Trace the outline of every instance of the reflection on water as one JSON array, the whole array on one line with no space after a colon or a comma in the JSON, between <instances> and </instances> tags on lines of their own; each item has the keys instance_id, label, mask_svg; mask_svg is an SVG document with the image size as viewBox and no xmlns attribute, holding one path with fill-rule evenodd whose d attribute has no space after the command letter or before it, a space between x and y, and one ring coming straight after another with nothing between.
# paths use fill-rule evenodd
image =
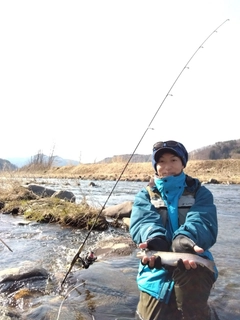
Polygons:
<instances>
[{"instance_id":1,"label":"reflection on water","mask_svg":"<svg viewBox=\"0 0 240 320\"><path fill-rule=\"evenodd\" d=\"M69 228L63 228L59 225L43 224L32 222L25 224L24 218L4 215L0 215L0 237L13 249L13 253L0 243L0 251L1 257L0 270L22 266L32 266L45 269L49 276L45 283L44 291L41 282L36 279L30 298L19 299L13 303L13 294L0 294L0 313L3 306L12 314L17 314L20 319L44 319L65 320L96 319L100 320L117 319L133 319L138 298L138 291L135 280L139 260L133 255L126 257L120 257L106 261L98 261L88 269L80 269L79 265L74 266L63 288L60 285L73 258L86 236L86 232ZM240 235L238 231L240 226L240 186L215 185L206 186L213 192L218 210L219 228L218 241L211 250L219 270L219 277L212 292L210 299L211 304L215 306L220 320L236 320L240 318L239 298L240 294L240 268L239 264L240 254L238 247L240 240ZM74 192L79 203L83 196L100 206L104 204L115 183L111 181L94 181L99 187L89 187L90 181L66 180L52 179L48 181L41 180L41 184L45 183L47 187L56 190L64 189ZM107 204L108 206L120 203L128 200L133 201L135 194L147 183L141 182L119 182ZM86 248L91 247L100 239L111 237L124 233L124 230L110 230L102 233L93 232L87 241ZM23 283L23 287L27 287L28 283Z\"/></svg>"}]
</instances>

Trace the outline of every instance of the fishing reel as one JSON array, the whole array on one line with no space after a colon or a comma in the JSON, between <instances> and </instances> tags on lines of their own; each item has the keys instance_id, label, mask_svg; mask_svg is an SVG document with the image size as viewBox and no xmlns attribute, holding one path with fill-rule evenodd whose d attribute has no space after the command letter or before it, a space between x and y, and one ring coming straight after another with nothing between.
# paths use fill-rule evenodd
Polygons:
<instances>
[{"instance_id":1,"label":"fishing reel","mask_svg":"<svg viewBox=\"0 0 240 320\"><path fill-rule=\"evenodd\" d=\"M95 256L93 251L88 252L84 257L82 257L79 255L78 259L81 264L83 268L87 269L91 265L97 260L97 257Z\"/></svg>"}]
</instances>

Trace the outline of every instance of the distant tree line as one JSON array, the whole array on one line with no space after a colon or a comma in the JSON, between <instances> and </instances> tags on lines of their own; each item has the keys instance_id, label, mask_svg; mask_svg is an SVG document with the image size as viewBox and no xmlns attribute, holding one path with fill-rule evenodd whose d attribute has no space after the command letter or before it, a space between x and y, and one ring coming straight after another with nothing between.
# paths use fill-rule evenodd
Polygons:
<instances>
[{"instance_id":1,"label":"distant tree line","mask_svg":"<svg viewBox=\"0 0 240 320\"><path fill-rule=\"evenodd\" d=\"M193 151L189 153L189 160L206 160L229 159L229 158L236 159L240 159L240 139L236 140L233 140L221 142L218 142L212 145L207 146ZM131 154L124 154L122 155L116 155L112 157L106 158L99 162L100 163L126 162L130 160ZM151 162L152 155L150 154L148 155L134 154L131 159L130 163Z\"/></svg>"},{"instance_id":2,"label":"distant tree line","mask_svg":"<svg viewBox=\"0 0 240 320\"><path fill-rule=\"evenodd\" d=\"M231 159L236 159L240 158L240 139L236 140L231 140L222 142L218 142L213 145L208 146L200 149L195 150L189 153L189 158L192 160L211 160L224 159L228 159L233 158Z\"/></svg>"},{"instance_id":3,"label":"distant tree line","mask_svg":"<svg viewBox=\"0 0 240 320\"><path fill-rule=\"evenodd\" d=\"M122 162L126 163L130 158L131 156L131 158L130 162L133 163L150 162L151 160L151 155L147 155L135 154L133 156L130 154L124 154L120 155L114 155L113 157L109 157L102 160L97 163L107 163Z\"/></svg>"},{"instance_id":4,"label":"distant tree line","mask_svg":"<svg viewBox=\"0 0 240 320\"><path fill-rule=\"evenodd\" d=\"M189 157L190 160L206 160L229 159L240 159L240 139L236 140L231 140L222 142L218 142L212 145L207 146L190 152ZM25 169L48 169L52 167L55 160L54 151L54 146L51 151L49 156L44 155L41 149L36 155L32 157L29 163L22 168ZM152 156L151 154L146 155L142 154L133 154L135 155L127 154L120 155L114 155L116 156L106 158L96 163L107 163L122 162L127 163L131 157L130 163L151 162ZM0 171L17 170L15 169L19 169L9 161L4 159L0 159Z\"/></svg>"}]
</instances>

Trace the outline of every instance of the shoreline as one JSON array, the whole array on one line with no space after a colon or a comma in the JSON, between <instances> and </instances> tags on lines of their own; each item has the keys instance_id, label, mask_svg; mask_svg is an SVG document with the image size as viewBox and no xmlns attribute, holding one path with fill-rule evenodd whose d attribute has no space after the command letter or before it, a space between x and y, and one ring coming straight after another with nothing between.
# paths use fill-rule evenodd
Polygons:
<instances>
[{"instance_id":1,"label":"shoreline","mask_svg":"<svg viewBox=\"0 0 240 320\"><path fill-rule=\"evenodd\" d=\"M6 171L0 172L1 190L0 204L2 207L1 213L23 214L28 219L34 221L52 223L56 222L64 225L82 228L91 228L92 218L97 212L84 201L77 205L73 203L67 202L50 198L49 199L43 198L38 199L33 196L26 187L22 186L23 180L25 185L37 183L35 179L40 178L47 180L52 178L59 179L76 179L75 183L81 183L81 179L92 181L98 180L133 181L143 181L147 184L154 174L151 163L130 163L124 171L122 170L126 167L126 163L112 163L110 164L81 164L78 166L54 167L47 170L19 170L14 172ZM200 161L189 161L188 165L184 172L188 175L199 179L202 184L206 184L210 183L231 185L235 184L240 186L240 160ZM106 223L102 219L99 223L99 228L106 228ZM122 173L121 180L119 178ZM84 215L88 212L88 216Z\"/></svg>"},{"instance_id":2,"label":"shoreline","mask_svg":"<svg viewBox=\"0 0 240 320\"><path fill-rule=\"evenodd\" d=\"M43 168L38 170L31 168L20 169L17 171L11 174L12 178L16 177L33 178L54 178L71 179L94 180L92 181L101 180L111 180L115 181L119 179L125 181L144 181L148 182L154 174L153 168L151 162L135 163L129 163L128 165L124 162L113 162L111 163L106 163L80 164L76 166L53 167L49 169ZM240 159L224 159L222 160L190 160L184 170L186 174L194 178L198 178L203 183L211 183L234 184L240 184ZM1 175L5 174L3 171Z\"/></svg>"}]
</instances>

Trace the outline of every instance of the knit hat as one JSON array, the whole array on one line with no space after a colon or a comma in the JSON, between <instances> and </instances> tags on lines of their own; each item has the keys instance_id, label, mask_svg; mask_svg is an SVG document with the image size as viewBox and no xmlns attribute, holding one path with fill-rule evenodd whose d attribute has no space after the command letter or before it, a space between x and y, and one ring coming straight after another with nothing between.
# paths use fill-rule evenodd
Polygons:
<instances>
[{"instance_id":1,"label":"knit hat","mask_svg":"<svg viewBox=\"0 0 240 320\"><path fill-rule=\"evenodd\" d=\"M152 164L156 172L156 165L159 159L164 153L169 152L174 154L180 158L183 164L183 165L185 169L188 159L188 153L186 149L183 144L180 143L172 140L164 142L158 142L154 144L153 149L152 160Z\"/></svg>"}]
</instances>

